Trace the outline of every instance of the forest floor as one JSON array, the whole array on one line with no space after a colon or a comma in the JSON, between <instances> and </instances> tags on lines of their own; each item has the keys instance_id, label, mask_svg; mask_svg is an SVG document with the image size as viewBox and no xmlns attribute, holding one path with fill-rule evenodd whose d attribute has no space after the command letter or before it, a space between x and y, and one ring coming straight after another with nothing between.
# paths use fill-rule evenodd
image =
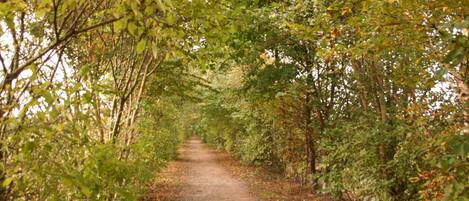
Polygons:
<instances>
[{"instance_id":1,"label":"forest floor","mask_svg":"<svg viewBox=\"0 0 469 201\"><path fill-rule=\"evenodd\" d=\"M154 201L176 201L180 200L189 201L252 201L259 200L278 201L282 200L295 201L309 200L320 201L328 200L311 194L306 188L288 181L261 168L244 165L224 152L216 150L203 143L200 139L193 137L184 144L179 151L179 156L176 160L171 162L157 177L151 187L147 199Z\"/></svg>"}]
</instances>

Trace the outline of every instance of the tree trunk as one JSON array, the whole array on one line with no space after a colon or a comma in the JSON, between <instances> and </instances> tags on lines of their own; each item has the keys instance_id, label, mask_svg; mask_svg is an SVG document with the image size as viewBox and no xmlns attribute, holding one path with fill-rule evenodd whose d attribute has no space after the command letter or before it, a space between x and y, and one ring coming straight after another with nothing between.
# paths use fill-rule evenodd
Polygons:
<instances>
[{"instance_id":1,"label":"tree trunk","mask_svg":"<svg viewBox=\"0 0 469 201\"><path fill-rule=\"evenodd\" d=\"M311 119L312 109L310 105L310 99L311 93L306 91L306 95L304 105L304 118L305 138L305 142L307 149L306 148L308 157L307 155L308 160L309 172L314 177L316 173L316 150L314 140L315 142L314 135L314 130L312 127L312 121ZM317 187L317 181L313 178L312 185L312 190L315 191Z\"/></svg>"}]
</instances>

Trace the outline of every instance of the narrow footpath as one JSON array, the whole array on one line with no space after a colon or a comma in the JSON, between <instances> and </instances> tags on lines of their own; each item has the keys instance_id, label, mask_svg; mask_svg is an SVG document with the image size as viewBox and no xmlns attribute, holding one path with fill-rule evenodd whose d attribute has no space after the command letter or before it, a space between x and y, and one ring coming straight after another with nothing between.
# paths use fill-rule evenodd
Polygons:
<instances>
[{"instance_id":1,"label":"narrow footpath","mask_svg":"<svg viewBox=\"0 0 469 201\"><path fill-rule=\"evenodd\" d=\"M268 200L319 200L317 197L309 193L298 185L293 184L280 178L275 178L254 167L243 165L225 153L216 150L211 148L196 137L192 137L183 145L179 151L179 158L171 162L166 169L159 173L154 183L148 196L145 200L158 201L245 201Z\"/></svg>"},{"instance_id":2,"label":"narrow footpath","mask_svg":"<svg viewBox=\"0 0 469 201\"><path fill-rule=\"evenodd\" d=\"M188 141L187 147L181 154L181 159L190 162L191 164L187 177L187 186L182 189L184 201L229 201L233 200L242 201L255 201L248 193L248 189L244 183L239 180L232 177L228 171L224 169L224 167L216 161L212 150L200 140L196 138L193 138Z\"/></svg>"}]
</instances>

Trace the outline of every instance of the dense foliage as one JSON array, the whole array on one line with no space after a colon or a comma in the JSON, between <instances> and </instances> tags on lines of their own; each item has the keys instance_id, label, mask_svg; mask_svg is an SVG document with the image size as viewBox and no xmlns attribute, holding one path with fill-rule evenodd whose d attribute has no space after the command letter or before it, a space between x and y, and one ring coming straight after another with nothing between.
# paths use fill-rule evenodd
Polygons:
<instances>
[{"instance_id":1,"label":"dense foliage","mask_svg":"<svg viewBox=\"0 0 469 201\"><path fill-rule=\"evenodd\" d=\"M203 6L193 6L187 2L177 5L171 1L104 1L48 0L30 1L14 0L0 2L0 63L0 139L1 143L0 156L0 200L136 200L143 196L147 182L153 178L155 172L176 155L176 149L189 127L186 120L187 103L195 100L186 97L198 96L191 91L205 81L191 76L186 56L192 48L190 33L195 30L181 18L188 13L196 16Z\"/></svg>"},{"instance_id":2,"label":"dense foliage","mask_svg":"<svg viewBox=\"0 0 469 201\"><path fill-rule=\"evenodd\" d=\"M235 30L226 40L224 60L213 68L225 72L213 76L213 85L220 92L207 94L206 102L201 106L199 133L207 141L234 153L247 162L270 167L301 183L308 185L318 192L330 194L338 199L359 200L467 200L469 196L468 183L469 164L468 123L469 66L468 49L468 1L382 1L350 0L346 1L295 1L261 2L245 5L243 14L231 13L236 22L228 26ZM214 51L221 48L214 44Z\"/></svg>"},{"instance_id":3,"label":"dense foliage","mask_svg":"<svg viewBox=\"0 0 469 201\"><path fill-rule=\"evenodd\" d=\"M469 196L469 15L469 2L465 0L422 1L418 0L286 0L282 1L176 0L10 0L0 2L0 200L136 200L142 197L147 183L164 164L175 157L178 144L188 135L196 133L206 141L239 156L243 161L267 167L315 190L339 199L358 200L467 200Z\"/></svg>"}]
</instances>

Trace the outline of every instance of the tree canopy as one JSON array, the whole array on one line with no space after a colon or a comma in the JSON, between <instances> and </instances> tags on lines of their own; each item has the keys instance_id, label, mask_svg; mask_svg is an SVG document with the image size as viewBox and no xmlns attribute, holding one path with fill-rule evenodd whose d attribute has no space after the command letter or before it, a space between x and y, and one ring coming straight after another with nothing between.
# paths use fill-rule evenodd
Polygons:
<instances>
[{"instance_id":1,"label":"tree canopy","mask_svg":"<svg viewBox=\"0 0 469 201\"><path fill-rule=\"evenodd\" d=\"M262 166L309 187L317 193L345 200L467 200L469 196L469 0L281 0L253 0L247 1L211 0L7 0L0 3L0 200L139 200L145 195L145 186L153 177L155 172L175 157L178 145L189 135L199 135L208 143L232 153L247 163Z\"/></svg>"}]
</instances>

